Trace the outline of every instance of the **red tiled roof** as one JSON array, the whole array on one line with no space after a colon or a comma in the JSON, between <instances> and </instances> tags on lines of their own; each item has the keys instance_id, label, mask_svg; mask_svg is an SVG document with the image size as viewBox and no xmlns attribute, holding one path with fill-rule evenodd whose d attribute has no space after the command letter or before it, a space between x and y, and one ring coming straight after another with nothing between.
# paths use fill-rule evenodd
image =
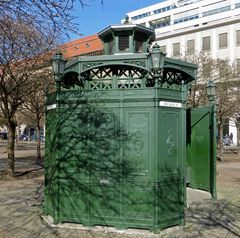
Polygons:
<instances>
[{"instance_id":1,"label":"red tiled roof","mask_svg":"<svg viewBox=\"0 0 240 238\"><path fill-rule=\"evenodd\" d=\"M95 55L102 54L103 52L103 46L102 42L98 37L96 34L95 35L89 36L72 41L64 44L60 47L63 54L66 59L81 55Z\"/></svg>"}]
</instances>

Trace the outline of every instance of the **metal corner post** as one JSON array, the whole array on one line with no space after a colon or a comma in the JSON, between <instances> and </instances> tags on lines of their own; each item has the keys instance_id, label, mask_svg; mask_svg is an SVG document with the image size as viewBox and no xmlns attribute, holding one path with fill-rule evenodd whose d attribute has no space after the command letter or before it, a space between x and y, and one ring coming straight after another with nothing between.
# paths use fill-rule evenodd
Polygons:
<instances>
[{"instance_id":1,"label":"metal corner post","mask_svg":"<svg viewBox=\"0 0 240 238\"><path fill-rule=\"evenodd\" d=\"M207 91L209 103L210 119L210 156L211 170L212 168L210 180L211 184L211 194L213 199L217 199L216 184L216 144L217 146L216 137L217 133L216 120L216 86L214 82L210 80L209 81L207 85Z\"/></svg>"},{"instance_id":2,"label":"metal corner post","mask_svg":"<svg viewBox=\"0 0 240 238\"><path fill-rule=\"evenodd\" d=\"M158 153L159 148L157 144L159 140L159 91L158 82L160 74L154 73L154 126L155 130L154 135L154 139L155 143L154 144L154 152L155 150L154 157L157 168L159 167L159 158L158 156L159 152ZM159 212L159 197L158 199L159 191L159 174L157 170L158 169L155 169L154 174L155 179L154 184L154 191L155 195L154 202L154 225L153 229L155 233L159 233L160 229L158 222Z\"/></svg>"},{"instance_id":3,"label":"metal corner post","mask_svg":"<svg viewBox=\"0 0 240 238\"><path fill-rule=\"evenodd\" d=\"M211 102L210 103L211 121L211 131L212 129L211 138L211 155L212 171L211 184L212 182L211 191L212 197L213 199L217 199L216 178L216 143L217 145L216 138L217 133L216 118L216 101L214 100Z\"/></svg>"},{"instance_id":4,"label":"metal corner post","mask_svg":"<svg viewBox=\"0 0 240 238\"><path fill-rule=\"evenodd\" d=\"M60 126L61 112L60 108L61 104L61 99L60 101L61 95L61 88L59 76L55 76L58 77L56 81L56 103L57 123L56 140L57 146L56 150L57 149L55 164L55 170L56 168L55 175L57 180L56 187L57 196L56 213L54 219L54 223L57 224L60 222L59 215L59 202L60 204L59 197L59 168L60 150Z\"/></svg>"},{"instance_id":5,"label":"metal corner post","mask_svg":"<svg viewBox=\"0 0 240 238\"><path fill-rule=\"evenodd\" d=\"M185 225L185 216L184 207L188 206L187 205L187 200L186 181L186 175L187 171L186 170L187 166L186 159L187 159L186 154L186 117L186 102L187 86L182 81L182 145L183 149L182 154L183 159L182 160L183 162L182 167L183 165L182 172L183 172L182 177L183 181L183 185L182 190L183 188L182 195L183 193L183 198L182 203L183 201L184 205L182 212L183 216L183 225Z\"/></svg>"}]
</instances>

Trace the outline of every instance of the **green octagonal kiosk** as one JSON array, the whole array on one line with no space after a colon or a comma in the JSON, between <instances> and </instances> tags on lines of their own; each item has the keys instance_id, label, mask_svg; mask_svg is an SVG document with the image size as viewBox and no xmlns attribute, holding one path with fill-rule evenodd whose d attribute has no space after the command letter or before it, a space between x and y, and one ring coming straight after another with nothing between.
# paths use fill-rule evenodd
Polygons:
<instances>
[{"instance_id":1,"label":"green octagonal kiosk","mask_svg":"<svg viewBox=\"0 0 240 238\"><path fill-rule=\"evenodd\" d=\"M209 134L209 126L204 122L208 136L208 158L205 165L209 170L203 173L207 178L206 186L201 187L202 181L198 182L198 175L203 172L197 165L196 154L198 138L189 120L187 128L187 115L194 112L187 113L186 102L187 92L191 83L196 77L197 69L196 65L169 58L160 51L160 47L156 44L150 47L155 37L154 30L139 25L131 24L126 21L125 24L109 26L98 34L104 44L105 55L96 56L88 56L76 58L66 63L58 51L53 60L54 73L57 89L55 93L47 95L46 118L46 170L44 212L53 217L54 223L71 222L80 223L86 226L105 225L123 229L131 227L149 229L155 232L166 227L184 224L184 210L186 202L186 183L195 188L200 188L215 194L214 163L211 159L214 154L212 134L214 130ZM212 104L205 108L210 116L212 109ZM194 146L190 144L196 139ZM188 144L186 137L190 137ZM196 115L193 120L198 120Z\"/></svg>"}]
</instances>

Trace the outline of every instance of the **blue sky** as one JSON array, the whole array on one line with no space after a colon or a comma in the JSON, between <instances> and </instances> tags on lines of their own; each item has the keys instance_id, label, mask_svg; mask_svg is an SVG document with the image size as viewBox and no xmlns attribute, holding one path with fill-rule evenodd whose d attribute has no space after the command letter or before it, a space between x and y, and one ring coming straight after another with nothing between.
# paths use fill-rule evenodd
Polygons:
<instances>
[{"instance_id":1,"label":"blue sky","mask_svg":"<svg viewBox=\"0 0 240 238\"><path fill-rule=\"evenodd\" d=\"M101 0L86 0L90 5L83 8L79 7L75 8L74 15L79 18L75 21L79 24L79 34L82 34L83 36L72 35L71 40L91 35L97 33L106 27L112 24L119 24L121 20L125 17L126 13L154 4L161 2L163 0L104 0L104 4L103 6L100 4Z\"/></svg>"}]
</instances>

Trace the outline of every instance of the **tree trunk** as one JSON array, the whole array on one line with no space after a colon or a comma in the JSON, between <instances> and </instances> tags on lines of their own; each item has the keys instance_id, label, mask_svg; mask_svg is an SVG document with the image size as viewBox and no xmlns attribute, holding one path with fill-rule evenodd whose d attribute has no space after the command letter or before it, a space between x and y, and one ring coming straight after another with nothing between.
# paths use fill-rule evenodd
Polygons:
<instances>
[{"instance_id":1,"label":"tree trunk","mask_svg":"<svg viewBox=\"0 0 240 238\"><path fill-rule=\"evenodd\" d=\"M36 128L36 138L37 142L36 140L37 144L37 164L41 164L41 144L40 131L40 127L39 122Z\"/></svg>"},{"instance_id":2,"label":"tree trunk","mask_svg":"<svg viewBox=\"0 0 240 238\"><path fill-rule=\"evenodd\" d=\"M8 132L8 150L7 148L8 154L8 165L7 172L10 177L14 177L15 175L14 165L15 159L15 155L14 150L15 140L16 124L12 121L10 121L7 126Z\"/></svg>"},{"instance_id":3,"label":"tree trunk","mask_svg":"<svg viewBox=\"0 0 240 238\"><path fill-rule=\"evenodd\" d=\"M31 128L28 128L28 139L27 140L29 145L30 143L31 133L30 129L31 131Z\"/></svg>"},{"instance_id":4,"label":"tree trunk","mask_svg":"<svg viewBox=\"0 0 240 238\"><path fill-rule=\"evenodd\" d=\"M237 128L237 144L238 152L239 154L240 146L240 128L238 125Z\"/></svg>"}]
</instances>

